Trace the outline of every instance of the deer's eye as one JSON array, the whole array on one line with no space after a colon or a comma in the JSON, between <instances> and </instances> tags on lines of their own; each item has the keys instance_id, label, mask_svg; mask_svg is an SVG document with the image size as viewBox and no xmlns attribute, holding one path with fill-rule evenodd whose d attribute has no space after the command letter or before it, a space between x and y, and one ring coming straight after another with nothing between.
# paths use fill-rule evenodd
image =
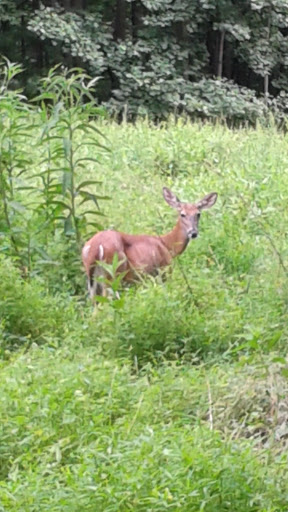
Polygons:
<instances>
[{"instance_id":1,"label":"deer's eye","mask_svg":"<svg viewBox=\"0 0 288 512\"><path fill-rule=\"evenodd\" d=\"M183 212L180 213L181 217L186 217L186 214Z\"/></svg>"},{"instance_id":2,"label":"deer's eye","mask_svg":"<svg viewBox=\"0 0 288 512\"><path fill-rule=\"evenodd\" d=\"M199 212L197 215L197 219L199 220L201 215Z\"/></svg>"}]
</instances>

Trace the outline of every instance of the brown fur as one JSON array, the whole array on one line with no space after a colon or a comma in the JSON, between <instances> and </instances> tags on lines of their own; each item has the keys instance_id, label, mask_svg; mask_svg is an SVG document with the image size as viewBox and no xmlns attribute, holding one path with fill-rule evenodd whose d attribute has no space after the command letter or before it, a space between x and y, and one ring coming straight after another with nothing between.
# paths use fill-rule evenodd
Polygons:
<instances>
[{"instance_id":1,"label":"brown fur","mask_svg":"<svg viewBox=\"0 0 288 512\"><path fill-rule=\"evenodd\" d=\"M217 197L216 193L209 194L201 201L195 204L181 203L173 193L168 189L164 187L163 194L166 202L172 207L178 210L179 216L176 224L172 231L165 235L160 236L146 235L134 235L112 230L102 231L94 235L84 246L82 252L82 259L88 278L88 285L91 297L95 294L92 287L95 270L101 265L101 260L108 264L112 263L114 255L118 254L118 261L123 263L118 267L118 272L126 272L124 279L128 281L135 279L135 274L140 272L148 274L154 274L157 270L169 265L174 257L182 253L187 246L191 238L196 238L198 234L198 224L201 210L209 208L216 202ZM100 265L96 265L99 260Z\"/></svg>"}]
</instances>

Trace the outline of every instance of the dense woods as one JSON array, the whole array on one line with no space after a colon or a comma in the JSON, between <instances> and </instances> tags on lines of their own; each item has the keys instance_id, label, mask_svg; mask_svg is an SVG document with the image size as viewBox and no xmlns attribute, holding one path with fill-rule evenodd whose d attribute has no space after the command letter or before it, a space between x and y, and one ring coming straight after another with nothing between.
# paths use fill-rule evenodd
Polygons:
<instances>
[{"instance_id":1,"label":"dense woods","mask_svg":"<svg viewBox=\"0 0 288 512\"><path fill-rule=\"evenodd\" d=\"M67 67L76 66L84 67L93 77L99 77L96 93L98 101L106 105L110 112L128 116L147 114L156 119L163 119L170 113L187 113L192 117L223 117L229 120L244 120L253 121L264 116L270 108L280 120L287 107L288 74L288 0L163 0L64 0L57 2L53 0L5 0L0 3L0 23L2 35L0 45L0 52L14 62L21 62L25 68L24 81L26 94L33 96L37 91L39 77L45 75L48 69L58 63L64 63Z\"/></svg>"}]
</instances>

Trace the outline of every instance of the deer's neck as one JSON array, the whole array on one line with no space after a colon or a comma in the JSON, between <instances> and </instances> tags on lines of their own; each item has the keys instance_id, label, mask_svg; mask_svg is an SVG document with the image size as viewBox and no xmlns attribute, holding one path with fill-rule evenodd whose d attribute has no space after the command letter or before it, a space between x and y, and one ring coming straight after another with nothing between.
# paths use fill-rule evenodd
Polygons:
<instances>
[{"instance_id":1,"label":"deer's neck","mask_svg":"<svg viewBox=\"0 0 288 512\"><path fill-rule=\"evenodd\" d=\"M171 254L173 258L176 256L181 254L186 248L189 240L185 231L180 223L180 218L173 229L173 230L166 234L161 236L160 238Z\"/></svg>"}]
</instances>

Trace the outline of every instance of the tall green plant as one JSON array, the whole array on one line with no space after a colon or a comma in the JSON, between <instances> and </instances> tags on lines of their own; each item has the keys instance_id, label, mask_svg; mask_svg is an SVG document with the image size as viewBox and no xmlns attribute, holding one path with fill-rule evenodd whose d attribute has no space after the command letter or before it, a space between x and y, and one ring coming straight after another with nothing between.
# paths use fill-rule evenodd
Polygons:
<instances>
[{"instance_id":1,"label":"tall green plant","mask_svg":"<svg viewBox=\"0 0 288 512\"><path fill-rule=\"evenodd\" d=\"M61 73L58 68L53 68L42 82L41 93L35 100L41 103L41 119L42 129L40 139L40 143L44 153L42 161L43 168L38 175L42 183L42 207L46 212L46 218L53 222L63 221L65 235L74 238L79 246L81 242L81 233L86 232L90 226L99 228L99 222L94 217L101 215L98 200L108 199L97 192L88 191L87 187L97 187L101 184L101 180L81 180L80 175L88 161L98 165L98 157L82 156L83 151L92 145L96 152L109 149L98 141L103 136L98 128L96 128L91 120L103 114L103 110L98 108L92 95L93 87L98 78L92 80L79 68L65 70ZM83 205L88 203L97 208L83 210Z\"/></svg>"},{"instance_id":2,"label":"tall green plant","mask_svg":"<svg viewBox=\"0 0 288 512\"><path fill-rule=\"evenodd\" d=\"M30 119L31 109L20 89L13 89L13 84L17 76L22 70L21 66L13 63L5 59L0 66L0 100L1 104L0 113L0 227L0 235L6 242L1 246L1 250L7 252L16 257L22 265L26 264L24 250L27 230L23 222L23 214L26 210L26 206L20 198L20 192L23 188L23 179L29 170L31 163L31 157L29 153L29 142L31 135L32 120Z\"/></svg>"},{"instance_id":3,"label":"tall green plant","mask_svg":"<svg viewBox=\"0 0 288 512\"><path fill-rule=\"evenodd\" d=\"M88 236L90 231L100 227L98 220L100 212L98 200L108 198L100 195L95 187L101 184L101 180L81 178L88 162L97 163L99 150L108 150L100 141L101 133L94 125L93 119L103 113L96 105L92 94L93 86L97 79L92 80L78 68L61 72L54 68L42 82L40 93L33 103L27 101L20 90L14 87L22 70L21 66L4 61L0 70L2 84L0 90L0 225L1 251L15 258L26 274L42 271L42 264L51 266L57 262L65 272L56 269L57 281L64 279L69 283L79 272L79 250L83 235ZM92 156L87 157L85 153L88 148L91 155L91 145L94 150ZM64 227L65 237L61 239L61 231ZM73 291L77 287L74 282Z\"/></svg>"}]
</instances>

